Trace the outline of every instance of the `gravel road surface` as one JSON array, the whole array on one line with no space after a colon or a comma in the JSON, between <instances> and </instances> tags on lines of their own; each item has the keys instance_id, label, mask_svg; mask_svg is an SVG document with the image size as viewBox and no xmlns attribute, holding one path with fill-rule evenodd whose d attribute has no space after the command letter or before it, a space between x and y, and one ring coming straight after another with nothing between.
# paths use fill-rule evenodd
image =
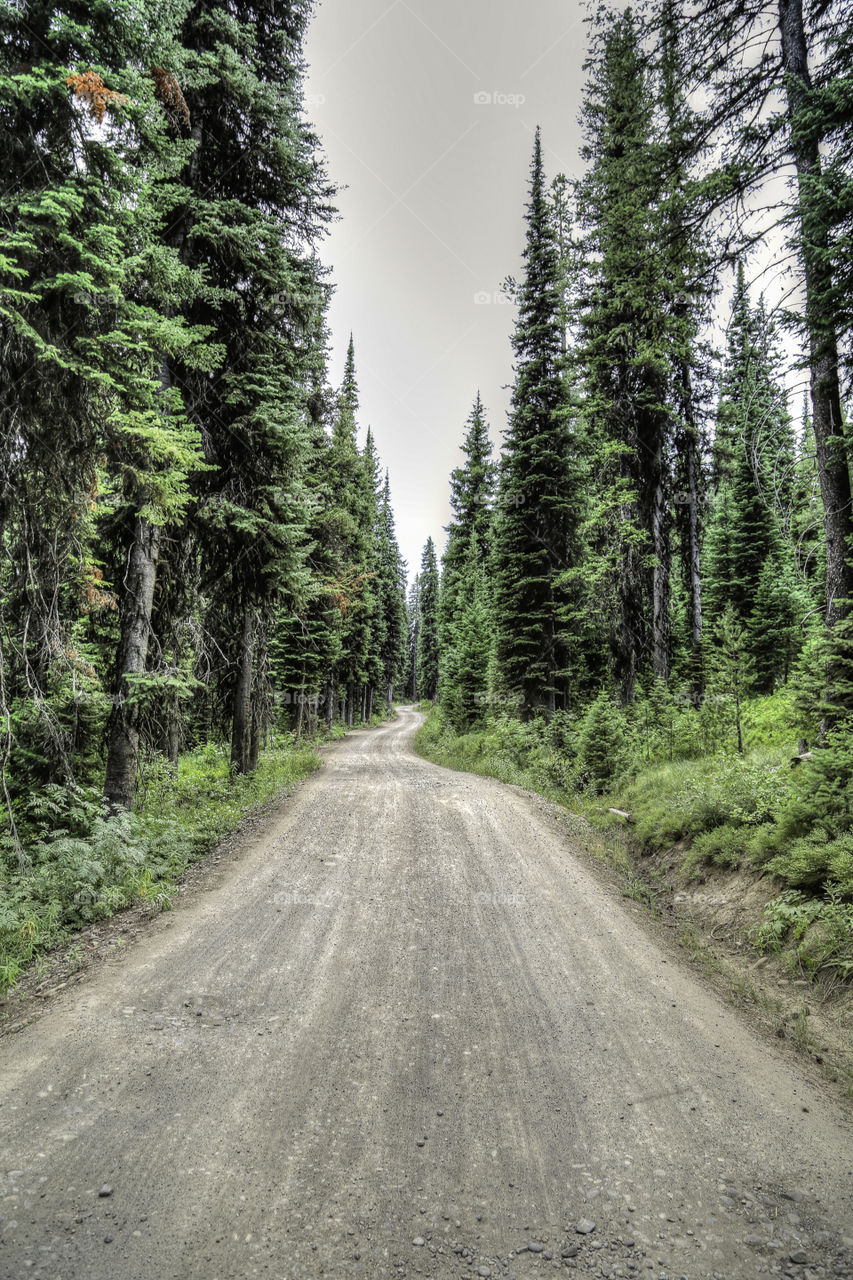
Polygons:
<instances>
[{"instance_id":1,"label":"gravel road surface","mask_svg":"<svg viewBox=\"0 0 853 1280\"><path fill-rule=\"evenodd\" d=\"M853 1276L853 1129L838 1105L689 973L639 914L576 851L548 805L512 787L428 764L411 752L419 714L406 709L387 727L354 734L327 752L326 762L216 876L153 924L122 958L56 999L45 1017L0 1041L0 1276L88 1280L290 1280L325 1277L581 1275L708 1278Z\"/></svg>"}]
</instances>

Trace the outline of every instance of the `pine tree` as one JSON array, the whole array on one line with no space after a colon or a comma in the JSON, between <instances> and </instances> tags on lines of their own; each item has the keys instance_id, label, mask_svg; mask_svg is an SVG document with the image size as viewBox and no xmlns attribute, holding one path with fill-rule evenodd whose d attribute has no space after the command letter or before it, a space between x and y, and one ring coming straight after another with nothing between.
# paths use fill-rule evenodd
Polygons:
<instances>
[{"instance_id":1,"label":"pine tree","mask_svg":"<svg viewBox=\"0 0 853 1280\"><path fill-rule=\"evenodd\" d=\"M442 676L441 701L443 710L450 724L460 732L464 732L482 719L489 702L488 688L491 653L491 624L488 587L484 562L472 544L457 593L452 628L452 647L441 650Z\"/></svg>"},{"instance_id":2,"label":"pine tree","mask_svg":"<svg viewBox=\"0 0 853 1280\"><path fill-rule=\"evenodd\" d=\"M419 576L417 636L416 641L416 690L418 698L431 701L436 696L439 674L439 643L438 620L439 575L434 543L430 536L424 548Z\"/></svg>"},{"instance_id":3,"label":"pine tree","mask_svg":"<svg viewBox=\"0 0 853 1280\"><path fill-rule=\"evenodd\" d=\"M675 0L662 0L659 48L659 100L665 130L660 152L662 245L672 347L670 396L673 430L675 500L673 518L682 581L673 583L673 632L685 631L685 669L694 696L700 698L704 687L701 546L706 492L704 412L704 392L710 355L700 338L709 308L711 253L698 225L708 200L703 181L702 126L685 88L686 50L676 17Z\"/></svg>"},{"instance_id":4,"label":"pine tree","mask_svg":"<svg viewBox=\"0 0 853 1280\"><path fill-rule=\"evenodd\" d=\"M790 423L769 363L770 351L760 312L751 310L742 267L738 273L729 333L728 354L723 373L715 458L718 487L708 529L706 607L710 623L717 626L728 608L745 631L758 689L767 693L788 674L796 646L797 613L802 600L795 576L793 550L781 534L779 512L789 501L784 489L790 482L788 461Z\"/></svg>"},{"instance_id":5,"label":"pine tree","mask_svg":"<svg viewBox=\"0 0 853 1280\"><path fill-rule=\"evenodd\" d=\"M389 478L386 470L379 508L376 566L377 564L376 592L381 623L378 645L381 687L386 709L390 712L393 705L395 689L403 682L406 657L408 623L406 609L406 567L399 550L397 541Z\"/></svg>"},{"instance_id":6,"label":"pine tree","mask_svg":"<svg viewBox=\"0 0 853 1280\"><path fill-rule=\"evenodd\" d=\"M420 575L416 574L411 584L407 597L407 648L404 672L403 686L407 697L414 701L418 700L420 693L417 678L417 657L420 626Z\"/></svg>"},{"instance_id":7,"label":"pine tree","mask_svg":"<svg viewBox=\"0 0 853 1280\"><path fill-rule=\"evenodd\" d=\"M541 137L537 130L531 172L523 278L517 291L518 316L513 339L515 370L510 419L501 465L492 551L492 594L495 635L495 677L499 693L518 696L529 712L536 707L551 713L570 696L572 677L569 654L570 635L564 624L567 609L577 593L577 582L567 583L579 563L584 499L584 459L572 397L562 358L563 333L560 265L542 163Z\"/></svg>"},{"instance_id":8,"label":"pine tree","mask_svg":"<svg viewBox=\"0 0 853 1280\"><path fill-rule=\"evenodd\" d=\"M708 658L709 681L708 686L708 697L727 703L731 711L731 719L735 732L738 753L743 754L744 749L742 704L755 684L755 668L749 649L747 632L738 620L733 607L729 604L725 608L714 629L713 646L709 647Z\"/></svg>"},{"instance_id":9,"label":"pine tree","mask_svg":"<svg viewBox=\"0 0 853 1280\"><path fill-rule=\"evenodd\" d=\"M185 389L192 415L203 427L206 460L210 467L196 487L194 531L203 548L203 590L209 602L208 630L228 660L220 702L230 709L232 766L238 773L253 768L272 700L266 656L277 612L284 599L300 600L310 588L307 529L300 494L312 444L307 399L324 366L324 316L328 289L313 250L330 216L328 187L315 140L300 113L303 68L300 50L310 8L299 0L287 4L266 0L261 5L238 3L227 14L202 2L193 6L182 28L182 42L188 51L186 100L197 146L183 179L188 196L174 218L186 262L205 265L206 292L188 311L192 319L209 327L211 342L221 345L225 361L216 379L200 375L179 361L170 366L171 381Z\"/></svg>"},{"instance_id":10,"label":"pine tree","mask_svg":"<svg viewBox=\"0 0 853 1280\"><path fill-rule=\"evenodd\" d=\"M646 669L666 679L670 669L670 441L672 425L668 408L671 313L667 298L668 265L659 247L664 231L658 197L661 183L661 161L653 141L653 97L633 15L607 15L595 46L584 103L589 170L580 187L580 204L586 233L589 270L588 303L581 320L587 388L587 412L604 481L613 496L602 508L609 525L601 541L618 539L617 576L610 593L617 622L612 640L623 699L631 701L638 676Z\"/></svg>"},{"instance_id":11,"label":"pine tree","mask_svg":"<svg viewBox=\"0 0 853 1280\"><path fill-rule=\"evenodd\" d=\"M81 628L72 636L71 617L93 601L121 614L118 633L110 633L117 677L108 733L107 795L122 806L132 798L158 550L164 527L181 519L188 499L188 478L200 465L199 434L187 421L181 397L162 382L162 361L169 353L199 364L200 333L174 314L174 297L192 294L195 283L160 237L170 214L168 190L188 151L174 132L150 67L175 57L180 6L169 15L147 3L132 13L101 8L83 16L35 2L2 11L3 220L14 231L4 239L0 333L5 373L0 400L2 480L0 487L0 529L21 540L13 556L30 578L18 610L26 640L12 639L27 690L34 691L44 739L62 775L70 777L79 724L76 696L68 723L58 688L76 683L78 668L106 702L107 672L96 674L80 652ZM108 590L95 554L97 531L108 525L125 530L118 538L124 553L114 590ZM49 495L36 518L32 501L39 490ZM13 578L3 592L11 605L19 586ZM67 580L68 564L81 566L73 584Z\"/></svg>"},{"instance_id":12,"label":"pine tree","mask_svg":"<svg viewBox=\"0 0 853 1280\"><path fill-rule=\"evenodd\" d=\"M827 563L825 610L829 627L844 617L853 594L853 565L849 553L853 522L849 446L844 434L839 369L839 334L844 332L845 304L834 273L844 270L845 239L837 234L852 206L846 185L837 186L840 202L829 195L851 152L850 112L841 105L847 98L849 31L845 6L838 0L804 9L803 0L780 0L768 27L768 9L762 0L709 0L698 6L679 1L678 18L691 59L684 78L690 92L699 89L706 102L704 117L705 135L722 153L712 180L717 192L717 209L726 201L732 224L730 239L747 239L742 224L743 207L766 203L772 223L786 222L791 228L804 300L803 315L790 314L787 321L802 332L808 348L813 428L823 506ZM796 187L767 186L787 163L796 171ZM766 51L757 66L753 53L759 40Z\"/></svg>"},{"instance_id":13,"label":"pine tree","mask_svg":"<svg viewBox=\"0 0 853 1280\"><path fill-rule=\"evenodd\" d=\"M461 641L462 614L471 603L472 587L470 580L473 566L484 611L486 584L481 571L488 555L496 472L483 406L478 392L469 418L462 448L465 462L452 471L450 500L452 519L446 529L448 536L443 557L439 601L440 671L440 695L443 704L456 698L453 688L456 680L457 650ZM485 628L479 642L481 650L488 654L488 632ZM467 637L471 620L464 622Z\"/></svg>"}]
</instances>

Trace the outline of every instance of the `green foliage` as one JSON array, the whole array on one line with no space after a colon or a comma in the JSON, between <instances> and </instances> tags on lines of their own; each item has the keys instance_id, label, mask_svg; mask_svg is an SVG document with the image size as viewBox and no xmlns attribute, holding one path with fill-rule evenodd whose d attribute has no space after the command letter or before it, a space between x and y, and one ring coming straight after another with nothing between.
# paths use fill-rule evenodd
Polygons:
<instances>
[{"instance_id":1,"label":"green foliage","mask_svg":"<svg viewBox=\"0 0 853 1280\"><path fill-rule=\"evenodd\" d=\"M10 842L0 847L0 878L4 888L0 908L0 987L11 985L28 962L56 945L71 932L141 901L166 909L170 904L178 881L188 865L239 824L248 808L283 792L320 764L314 747L297 748L288 739L266 753L251 776L233 776L225 746L209 743L182 757L177 775L161 766L149 780L144 808L110 815L98 790L76 786L46 786L29 802L27 817L32 867L22 873Z\"/></svg>"},{"instance_id":2,"label":"green foliage","mask_svg":"<svg viewBox=\"0 0 853 1280\"><path fill-rule=\"evenodd\" d=\"M724 824L709 831L703 832L693 839L689 852L684 862L684 869L688 874L695 871L697 867L708 864L720 868L734 868L741 864L748 844L747 831L744 827Z\"/></svg>"},{"instance_id":3,"label":"green foliage","mask_svg":"<svg viewBox=\"0 0 853 1280\"><path fill-rule=\"evenodd\" d=\"M626 737L626 719L624 713L616 706L612 697L603 691L589 707L582 721L578 734L577 765L578 778L582 784L597 792L604 791L625 769L628 759L629 746Z\"/></svg>"},{"instance_id":4,"label":"green foliage","mask_svg":"<svg viewBox=\"0 0 853 1280\"><path fill-rule=\"evenodd\" d=\"M853 898L853 833L833 838L823 829L818 827L812 830L809 835L787 842L783 850L777 853L766 862L766 869L793 886L813 888L823 886L844 898Z\"/></svg>"},{"instance_id":5,"label":"green foliage","mask_svg":"<svg viewBox=\"0 0 853 1280\"><path fill-rule=\"evenodd\" d=\"M424 548L419 577L417 647L415 656L417 693L420 698L430 700L435 697L439 678L439 574L433 539L429 538Z\"/></svg>"},{"instance_id":6,"label":"green foliage","mask_svg":"<svg viewBox=\"0 0 853 1280\"><path fill-rule=\"evenodd\" d=\"M853 904L832 888L824 897L809 897L797 890L787 890L768 903L764 910L764 919L754 934L754 943L759 952L780 952L787 947L792 947L796 961L810 979L825 977L847 981L853 978Z\"/></svg>"},{"instance_id":7,"label":"green foliage","mask_svg":"<svg viewBox=\"0 0 853 1280\"><path fill-rule=\"evenodd\" d=\"M494 639L494 691L501 695L519 696L526 715L552 711L567 701L572 683L573 620L578 611L580 583L575 573L581 554L581 529L586 502L585 449L580 422L564 366L562 275L552 211L546 188L540 135L537 129L531 171L523 279L516 291L518 315L513 338L515 371L509 427L500 468L490 559L490 592Z\"/></svg>"}]
</instances>

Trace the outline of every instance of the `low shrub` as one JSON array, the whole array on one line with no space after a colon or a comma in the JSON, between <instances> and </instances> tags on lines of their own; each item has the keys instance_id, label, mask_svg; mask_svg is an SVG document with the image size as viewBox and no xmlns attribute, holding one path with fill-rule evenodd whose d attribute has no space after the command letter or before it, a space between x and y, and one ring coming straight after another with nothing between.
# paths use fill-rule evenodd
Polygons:
<instances>
[{"instance_id":1,"label":"low shrub","mask_svg":"<svg viewBox=\"0 0 853 1280\"><path fill-rule=\"evenodd\" d=\"M755 932L753 942L759 951L781 952L788 946L792 947L796 962L811 979L824 975L837 980L848 981L853 977L853 903L843 900L840 894L832 890L822 897L809 897L797 890L787 890L766 905L761 924Z\"/></svg>"},{"instance_id":2,"label":"low shrub","mask_svg":"<svg viewBox=\"0 0 853 1280\"><path fill-rule=\"evenodd\" d=\"M699 866L710 865L722 868L734 868L741 864L748 846L748 836L744 827L725 824L698 835L692 844L684 863L684 870L689 874L695 872Z\"/></svg>"},{"instance_id":3,"label":"low shrub","mask_svg":"<svg viewBox=\"0 0 853 1280\"><path fill-rule=\"evenodd\" d=\"M225 748L206 745L182 757L176 774L168 766L151 770L140 793L142 807L132 813L109 814L100 793L92 788L47 786L28 805L25 813L28 865L22 867L8 837L0 848L0 990L13 984L27 963L77 929L143 900L168 908L179 877L193 861L239 824L247 809L290 787L320 763L314 746L297 747L289 737L264 754L255 773L233 778Z\"/></svg>"}]
</instances>

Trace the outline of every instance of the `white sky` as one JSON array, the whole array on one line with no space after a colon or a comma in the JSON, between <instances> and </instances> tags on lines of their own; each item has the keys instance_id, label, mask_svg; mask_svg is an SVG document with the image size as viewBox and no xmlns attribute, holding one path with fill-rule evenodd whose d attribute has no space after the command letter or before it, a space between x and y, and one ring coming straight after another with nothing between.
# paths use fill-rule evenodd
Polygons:
<instances>
[{"instance_id":1,"label":"white sky","mask_svg":"<svg viewBox=\"0 0 853 1280\"><path fill-rule=\"evenodd\" d=\"M481 390L496 446L505 427L512 362L510 342L514 308L493 300L505 276L517 273L524 240L524 210L535 126L541 124L548 175L579 172L579 112L584 52L583 10L574 0L322 0L307 40L309 115L321 136L332 179L345 188L337 198L341 216L323 250L338 290L331 309L333 383L339 384L350 329L354 335L361 399L360 428L372 426L383 463L389 467L401 549L413 576L427 535L443 548L448 517L449 472L459 461L458 448L476 391ZM492 102L474 101L477 94L491 96Z\"/></svg>"}]
</instances>

